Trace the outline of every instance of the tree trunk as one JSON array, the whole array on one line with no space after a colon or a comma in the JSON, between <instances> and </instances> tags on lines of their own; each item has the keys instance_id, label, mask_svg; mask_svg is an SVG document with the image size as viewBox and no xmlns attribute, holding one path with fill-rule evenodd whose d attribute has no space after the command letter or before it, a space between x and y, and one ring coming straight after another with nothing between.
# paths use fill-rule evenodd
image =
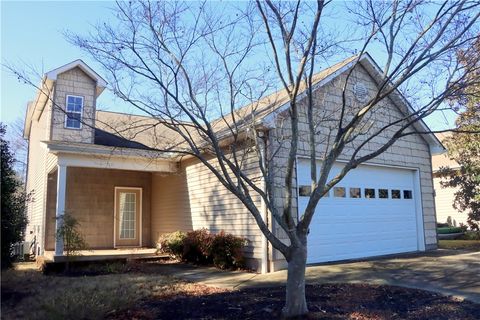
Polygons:
<instances>
[{"instance_id":1,"label":"tree trunk","mask_svg":"<svg viewBox=\"0 0 480 320\"><path fill-rule=\"evenodd\" d=\"M307 314L308 310L306 302L305 287L305 273L307 253L306 243L300 247L293 248L288 264L288 271L286 291L286 302L282 312L283 318L287 318L298 317Z\"/></svg>"}]
</instances>

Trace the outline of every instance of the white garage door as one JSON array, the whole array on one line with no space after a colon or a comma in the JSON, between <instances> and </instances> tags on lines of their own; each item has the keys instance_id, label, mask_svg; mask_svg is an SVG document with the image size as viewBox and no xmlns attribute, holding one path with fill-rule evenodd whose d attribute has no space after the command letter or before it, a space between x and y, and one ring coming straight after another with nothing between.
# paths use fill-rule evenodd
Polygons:
<instances>
[{"instance_id":1,"label":"white garage door","mask_svg":"<svg viewBox=\"0 0 480 320\"><path fill-rule=\"evenodd\" d=\"M414 191L414 171L405 169L363 165L349 172L345 178L331 190L328 196L320 200L310 227L310 233L308 237L308 256L307 263L314 263L366 257L380 255L414 251L419 249L416 208L415 200L417 196ZM298 166L299 204L299 213L302 214L309 200L310 185L310 166L308 160L299 160ZM331 173L331 178L341 170L342 164L336 164Z\"/></svg>"}]
</instances>

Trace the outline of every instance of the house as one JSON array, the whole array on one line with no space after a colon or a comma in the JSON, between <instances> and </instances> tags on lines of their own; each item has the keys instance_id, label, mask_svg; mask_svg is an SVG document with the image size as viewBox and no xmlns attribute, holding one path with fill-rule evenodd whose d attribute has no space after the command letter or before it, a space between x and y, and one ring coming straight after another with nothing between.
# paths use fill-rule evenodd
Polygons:
<instances>
[{"instance_id":1,"label":"house","mask_svg":"<svg viewBox=\"0 0 480 320\"><path fill-rule=\"evenodd\" d=\"M436 215L438 223L448 223L454 226L458 226L461 224L467 225L468 214L457 210L453 207L454 199L454 195L458 188L446 187L442 187L441 182L446 180L440 177L438 171L443 167L448 167L454 170L456 170L460 168L459 164L454 160L449 158L447 153L434 155L432 157L433 176L435 196ZM440 133L435 135L441 142L452 135L449 133Z\"/></svg>"},{"instance_id":2,"label":"house","mask_svg":"<svg viewBox=\"0 0 480 320\"><path fill-rule=\"evenodd\" d=\"M282 255L271 247L260 232L254 220L239 200L223 187L204 165L194 158L182 158L167 152L158 152L175 143L177 136L162 126L156 126L153 118L97 110L96 101L106 86L106 81L80 59L45 74L41 87L34 101L29 104L25 122L24 136L29 140L27 191L34 191L35 200L28 208L29 224L27 234L37 239L39 256L53 254L55 260L63 256L63 243L55 237L56 217L66 212L76 217L88 244L95 251L129 248L153 247L161 233L206 228L216 233L221 230L245 237L250 241L245 253L250 266L263 272L279 270L287 265ZM438 140L421 121L410 128L414 134L405 136L383 154L350 172L319 204L311 226L308 249L308 263L314 263L435 249L437 242L431 155L445 151ZM284 173L288 144L284 146L278 137L287 135L288 127L283 126L287 99L283 90L263 98L254 110L248 106L237 111L249 115L255 113L255 118L268 130L267 153L275 148L276 152L272 166L275 173L272 190L278 206L282 205ZM315 75L314 90L316 104L324 106L318 111L335 112L341 100L339 83L355 64L353 56ZM300 213L307 204L309 193L309 150L304 96L300 95L300 143L296 161L294 209ZM371 93L381 77L378 67L369 55L363 55L352 76L356 89L349 92L348 99L363 99ZM371 124L375 128L396 117L401 117L410 111L408 102L396 91L383 102ZM283 239L288 239L269 214L264 212L270 229ZM248 175L259 176L258 162L254 152L248 163ZM371 149L379 146L386 138L381 135L366 146ZM322 141L330 129L326 126L319 128L318 141ZM332 175L342 168L340 160L332 171ZM347 148L341 158L346 159L353 151ZM325 145L318 145L318 161ZM260 207L263 201L258 197L255 203Z\"/></svg>"}]
</instances>

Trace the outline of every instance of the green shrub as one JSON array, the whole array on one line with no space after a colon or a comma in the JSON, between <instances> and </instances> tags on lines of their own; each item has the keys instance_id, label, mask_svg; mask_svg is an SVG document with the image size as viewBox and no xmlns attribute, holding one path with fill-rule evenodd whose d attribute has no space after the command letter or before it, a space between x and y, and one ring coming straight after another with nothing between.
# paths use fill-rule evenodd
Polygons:
<instances>
[{"instance_id":1,"label":"green shrub","mask_svg":"<svg viewBox=\"0 0 480 320\"><path fill-rule=\"evenodd\" d=\"M440 234L445 234L458 233L462 233L463 231L464 230L460 227L444 227L440 228L437 228L437 233Z\"/></svg>"},{"instance_id":2,"label":"green shrub","mask_svg":"<svg viewBox=\"0 0 480 320\"><path fill-rule=\"evenodd\" d=\"M0 202L1 216L1 258L0 260L2 269L11 267L14 259L13 252L13 245L24 240L26 225L27 227L27 212L26 207L28 202L32 201L32 194L25 194L24 187L22 181L15 172L15 155L11 148L10 144L6 139L6 126L0 122L0 162L1 198Z\"/></svg>"},{"instance_id":3,"label":"green shrub","mask_svg":"<svg viewBox=\"0 0 480 320\"><path fill-rule=\"evenodd\" d=\"M480 231L466 231L462 237L463 240L480 240Z\"/></svg>"},{"instance_id":4,"label":"green shrub","mask_svg":"<svg viewBox=\"0 0 480 320\"><path fill-rule=\"evenodd\" d=\"M169 254L183 261L204 265L212 264L221 269L236 268L241 268L245 267L245 259L243 254L243 250L248 240L221 231L219 234L212 234L206 229L200 229L186 233L178 231L160 236L157 245L160 252Z\"/></svg>"},{"instance_id":5,"label":"green shrub","mask_svg":"<svg viewBox=\"0 0 480 320\"><path fill-rule=\"evenodd\" d=\"M205 229L200 229L188 232L183 242L183 260L194 263L199 264L208 264L212 263L211 249L211 245L215 236Z\"/></svg>"},{"instance_id":6,"label":"green shrub","mask_svg":"<svg viewBox=\"0 0 480 320\"><path fill-rule=\"evenodd\" d=\"M247 241L243 238L237 237L233 235L224 233L222 230L220 233L215 236L211 245L211 251L213 262L215 266L221 269L238 268L245 268L245 261L243 253L243 249L246 245Z\"/></svg>"},{"instance_id":7,"label":"green shrub","mask_svg":"<svg viewBox=\"0 0 480 320\"><path fill-rule=\"evenodd\" d=\"M80 224L77 219L70 214L67 211L64 215L54 218L61 221L61 225L57 232L56 237L62 239L64 244L64 250L66 257L65 272L68 273L70 272L70 262L74 259L71 257L75 256L80 255L80 251L88 249L88 244L87 244L83 235L79 230Z\"/></svg>"},{"instance_id":8,"label":"green shrub","mask_svg":"<svg viewBox=\"0 0 480 320\"><path fill-rule=\"evenodd\" d=\"M184 250L184 241L187 235L185 232L177 231L175 232L161 235L158 241L157 248L158 246L159 251L173 256L178 259L182 259Z\"/></svg>"}]
</instances>

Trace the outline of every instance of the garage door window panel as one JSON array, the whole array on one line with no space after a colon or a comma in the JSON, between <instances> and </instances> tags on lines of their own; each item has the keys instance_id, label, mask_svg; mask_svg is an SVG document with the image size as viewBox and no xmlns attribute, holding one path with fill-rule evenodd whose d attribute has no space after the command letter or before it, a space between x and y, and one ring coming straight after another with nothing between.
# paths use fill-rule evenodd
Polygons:
<instances>
[{"instance_id":1,"label":"garage door window panel","mask_svg":"<svg viewBox=\"0 0 480 320\"><path fill-rule=\"evenodd\" d=\"M406 199L411 199L413 198L413 194L412 190L403 190L403 198Z\"/></svg>"},{"instance_id":2,"label":"garage door window panel","mask_svg":"<svg viewBox=\"0 0 480 320\"><path fill-rule=\"evenodd\" d=\"M391 198L394 199L401 199L401 191L397 189L392 189L391 192Z\"/></svg>"},{"instance_id":3,"label":"garage door window panel","mask_svg":"<svg viewBox=\"0 0 480 320\"><path fill-rule=\"evenodd\" d=\"M364 191L364 197L368 199L372 199L375 198L375 189L373 188L365 188Z\"/></svg>"},{"instance_id":4,"label":"garage door window panel","mask_svg":"<svg viewBox=\"0 0 480 320\"><path fill-rule=\"evenodd\" d=\"M341 198L345 198L346 196L346 192L345 187L334 187L334 197Z\"/></svg>"},{"instance_id":5,"label":"garage door window panel","mask_svg":"<svg viewBox=\"0 0 480 320\"><path fill-rule=\"evenodd\" d=\"M379 197L381 199L386 199L390 198L388 196L388 189L378 189Z\"/></svg>"},{"instance_id":6,"label":"garage door window panel","mask_svg":"<svg viewBox=\"0 0 480 320\"><path fill-rule=\"evenodd\" d=\"M311 193L311 186L305 185L303 185L299 187L299 196L310 197Z\"/></svg>"},{"instance_id":7,"label":"garage door window panel","mask_svg":"<svg viewBox=\"0 0 480 320\"><path fill-rule=\"evenodd\" d=\"M355 188L350 188L350 198L361 198L361 189L357 187L353 187Z\"/></svg>"}]
</instances>

